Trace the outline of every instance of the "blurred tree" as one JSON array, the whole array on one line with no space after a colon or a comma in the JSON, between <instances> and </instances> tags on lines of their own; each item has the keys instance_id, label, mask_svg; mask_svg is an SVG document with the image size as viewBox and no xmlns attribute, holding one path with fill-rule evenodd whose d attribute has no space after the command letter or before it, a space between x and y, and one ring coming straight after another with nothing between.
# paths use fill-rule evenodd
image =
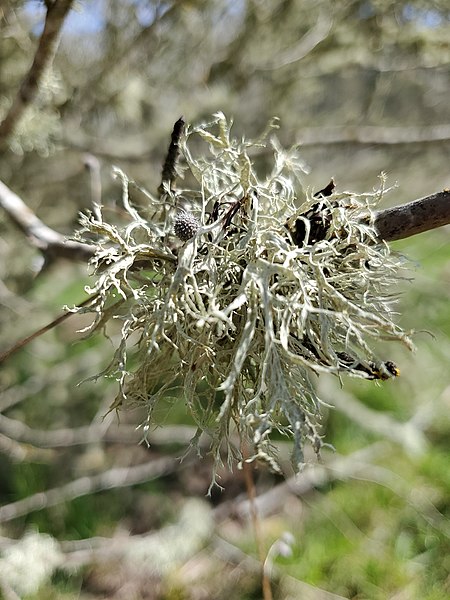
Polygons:
<instances>
[{"instance_id":1,"label":"blurred tree","mask_svg":"<svg viewBox=\"0 0 450 600\"><path fill-rule=\"evenodd\" d=\"M155 192L160 182L161 167L173 123L183 114L190 123L206 119L218 109L235 119L235 133L257 134L274 115L281 118L283 143L303 142L303 157L313 170L304 183L319 190L334 175L340 188L372 189L381 170L401 186L391 201L409 200L447 188L450 144L450 11L448 0L358 0L223 0L102 0L71 2L60 0L0 1L0 180L17 193L45 224L68 236L75 230L79 212L100 200L108 211L116 211L121 191L110 176L113 163L146 188ZM63 539L86 537L112 530L123 515L119 506L126 504L126 527L134 533L162 525L171 514L163 514L158 499L147 509L148 494L103 503L103 517L95 516L91 501L33 518L26 512L42 505L36 493L47 489L46 506L96 490L142 482L169 472L189 494L203 494L208 484L196 466L184 475L170 460L151 465L176 438L183 448L191 430L169 429L149 453L134 444L140 439L132 427L116 430L100 420L112 398L107 384L76 386L79 381L104 367L110 349L99 340L77 345L74 330L86 324L79 316L75 325L64 326L36 342L25 352L1 367L0 446L6 459L1 471L3 505L24 498L28 504L6 508L2 516L18 516L6 535L20 536L30 522ZM441 232L424 244L426 273L406 306L439 333L441 356L435 348L421 355L422 370L412 363L409 382L399 384L398 417L408 416L399 429L396 419L374 408L374 398L391 411L393 404L372 395L365 413L344 403L358 423L390 439L411 450L411 431L428 434L445 457L446 424L435 417L441 403L420 411L419 398L437 397L448 404L444 391L449 382L442 376L448 345L447 292L434 281L448 281L447 252L442 248L435 264L426 258L447 243ZM445 598L444 547L447 523L440 519L448 508L448 489L436 474L434 464L445 459L439 454L419 464L420 477L408 461L396 463L399 472L411 470L410 486L423 492L418 482L423 476L441 513L425 502L412 504L420 519L408 528L396 522L402 542L394 540L391 559L402 573L415 571L411 582L374 573L365 564L351 583L330 568L312 581L347 597L389 597L373 590L377 587L415 598ZM61 305L79 301L86 278L86 267L62 262L36 276L43 266L40 252L2 216L0 223L0 342L2 347L52 318ZM252 587L242 574L235 589L232 568L216 598L250 595ZM349 424L331 420L330 432L338 431L343 449L354 450L354 439L366 443ZM434 581L427 584L411 557L435 558ZM100 568L90 576L91 589L115 597ZM82 565L90 564L89 544L62 548ZM230 563L242 561L238 550L216 545L216 552ZM184 412L174 404L160 420L183 424ZM340 523L351 540L353 531L342 512ZM355 518L362 529L371 518L364 513ZM71 563L53 550L56 566ZM128 596L144 597L145 582ZM373 527L374 539L388 539L387 534ZM137 204L147 202L137 189L132 196ZM130 557L117 581L129 576ZM0 585L6 598L9 590L0 575ZM212 574L219 567L203 558ZM82 476L93 475L91 489ZM160 492L159 483L151 489L157 499ZM311 574L314 562L304 557ZM160 589L153 597L168 597ZM402 515L409 524L416 517ZM331 485L324 475L320 485ZM161 572L150 575L160 582ZM163 493L172 494L169 482Z\"/></svg>"}]
</instances>

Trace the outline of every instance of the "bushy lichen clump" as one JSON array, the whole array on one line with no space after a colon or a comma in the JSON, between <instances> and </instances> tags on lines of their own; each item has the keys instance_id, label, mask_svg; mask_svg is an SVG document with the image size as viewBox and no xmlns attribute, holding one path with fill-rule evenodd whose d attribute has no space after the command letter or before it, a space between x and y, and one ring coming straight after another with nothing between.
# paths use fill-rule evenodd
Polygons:
<instances>
[{"instance_id":1,"label":"bushy lichen clump","mask_svg":"<svg viewBox=\"0 0 450 600\"><path fill-rule=\"evenodd\" d=\"M83 231L96 236L96 253L92 263L97 279L91 290L92 302L83 309L96 312L91 330L97 329L113 318L123 321L121 342L105 374L117 377L121 390L112 408L119 410L136 402L148 408L147 428L152 425L152 413L160 398L181 393L199 429L211 435L211 448L218 461L220 445L228 443L230 461L241 454L229 441L234 430L254 448L254 457L276 464L269 438L274 430L293 438L293 464L302 464L305 439L319 452L322 442L317 429L320 402L315 391L315 377L324 373L382 379L398 374L394 363L382 362L371 349L375 340L400 340L410 346L410 341L392 320L391 284L397 280L399 261L375 234L372 209L381 198L384 190L366 194L336 193L332 184L316 195L302 189L304 166L296 150L284 151L270 131L258 141L233 140L226 117L219 113L211 124L186 129L179 142L187 171L186 188L164 184L160 198L147 193L148 205L144 213L131 206L128 179L122 171L115 170L123 185L123 204L130 222L120 227L103 221L100 209L82 218ZM264 177L256 172L249 155L268 146L273 153L273 163ZM206 144L205 155L194 157L190 142L194 136Z\"/></svg>"}]
</instances>

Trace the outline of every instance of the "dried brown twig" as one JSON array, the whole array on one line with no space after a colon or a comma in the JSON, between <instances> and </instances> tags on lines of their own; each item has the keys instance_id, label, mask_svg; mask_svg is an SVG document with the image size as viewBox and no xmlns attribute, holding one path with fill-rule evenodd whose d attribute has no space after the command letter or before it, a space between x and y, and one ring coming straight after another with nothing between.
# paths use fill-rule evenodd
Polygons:
<instances>
[{"instance_id":1,"label":"dried brown twig","mask_svg":"<svg viewBox=\"0 0 450 600\"><path fill-rule=\"evenodd\" d=\"M68 318L74 313L71 312L67 312L62 314L52 321L43 327L35 331L28 336L20 340L7 350L1 353L0 354L0 364L2 363L19 350L41 335L52 329L64 321ZM80 308L91 302L92 298L91 297L86 300L78 305L76 306Z\"/></svg>"},{"instance_id":2,"label":"dried brown twig","mask_svg":"<svg viewBox=\"0 0 450 600\"><path fill-rule=\"evenodd\" d=\"M254 474L255 468L253 463L244 459L242 465L248 500L249 502L250 515L255 538L256 545L261 567L262 589L264 600L272 600L273 597L270 580L264 568L265 561L267 556L263 541L263 537L261 531L261 524L256 505L256 489L254 479ZM241 451L244 458L246 457L247 451L242 443Z\"/></svg>"},{"instance_id":3,"label":"dried brown twig","mask_svg":"<svg viewBox=\"0 0 450 600\"><path fill-rule=\"evenodd\" d=\"M406 204L382 210L377 213L375 219L375 226L381 238L387 241L393 241L406 238L427 231L446 225L450 223L450 189L444 189L444 190L411 202Z\"/></svg>"}]
</instances>

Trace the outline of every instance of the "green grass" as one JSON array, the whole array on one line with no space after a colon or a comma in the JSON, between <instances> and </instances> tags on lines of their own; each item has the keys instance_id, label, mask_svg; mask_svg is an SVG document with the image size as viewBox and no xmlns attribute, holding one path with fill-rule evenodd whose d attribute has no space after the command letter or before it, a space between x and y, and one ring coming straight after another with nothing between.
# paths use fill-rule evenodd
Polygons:
<instances>
[{"instance_id":1,"label":"green grass","mask_svg":"<svg viewBox=\"0 0 450 600\"><path fill-rule=\"evenodd\" d=\"M444 600L447 596L446 586L449 550L448 538L429 522L430 517L428 507L424 507L422 513L408 502L408 498L397 495L388 488L371 481L350 481L331 485L322 493L314 496L306 503L304 516L301 524L290 523L289 528L296 538L293 556L278 561L291 576L349 598L367 598L381 600L409 587L408 599L433 598ZM430 496L436 491L434 477L418 482L416 472L404 457L398 457L383 466L402 474L413 485L429 486Z\"/></svg>"}]
</instances>

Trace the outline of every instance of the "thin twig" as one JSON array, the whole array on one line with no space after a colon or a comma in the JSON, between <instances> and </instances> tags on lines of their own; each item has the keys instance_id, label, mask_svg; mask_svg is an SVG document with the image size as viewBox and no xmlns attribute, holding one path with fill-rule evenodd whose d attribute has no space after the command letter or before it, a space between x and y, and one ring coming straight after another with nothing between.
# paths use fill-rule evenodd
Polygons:
<instances>
[{"instance_id":1,"label":"thin twig","mask_svg":"<svg viewBox=\"0 0 450 600\"><path fill-rule=\"evenodd\" d=\"M282 597L297 598L304 600L347 600L341 596L311 585L286 574L285 570L282 570L274 566L274 570L276 577L280 579L280 586L284 592L286 587L290 592L289 596ZM239 548L223 538L216 536L213 541L214 543L213 548L214 552L219 559L239 566L249 572L257 573L259 570L259 562L251 556L245 553Z\"/></svg>"},{"instance_id":2,"label":"thin twig","mask_svg":"<svg viewBox=\"0 0 450 600\"><path fill-rule=\"evenodd\" d=\"M30 446L47 449L64 447L65 448L77 445L83 445L102 441L137 444L142 438L142 434L136 431L136 427L132 426L121 425L115 428L111 427L109 436L107 431L103 431L100 426L85 426L70 428L63 428L51 430L47 430L31 428L20 420L12 419L4 415L0 414L0 434L8 438L17 442L24 443Z\"/></svg>"},{"instance_id":3,"label":"thin twig","mask_svg":"<svg viewBox=\"0 0 450 600\"><path fill-rule=\"evenodd\" d=\"M107 443L136 444L142 440L143 436L142 432L134 426L121 424L115 426L111 423L106 430L101 423L92 425L70 428L62 428L50 430L31 428L20 420L12 419L0 413L0 434L11 440L39 448L45 449L83 445L102 441ZM146 433L146 440L151 445L174 445L175 442L181 446L189 445L196 432L196 428L188 426L169 426ZM199 447L207 447L209 443L205 435L199 439Z\"/></svg>"},{"instance_id":4,"label":"thin twig","mask_svg":"<svg viewBox=\"0 0 450 600\"><path fill-rule=\"evenodd\" d=\"M277 70L302 60L329 36L333 23L331 16L324 11L319 17L315 25L291 47L284 51L276 53L267 64L257 65L256 69L264 71L271 70Z\"/></svg>"},{"instance_id":5,"label":"thin twig","mask_svg":"<svg viewBox=\"0 0 450 600\"><path fill-rule=\"evenodd\" d=\"M90 153L85 153L83 157L83 163L89 173L90 178L91 202L92 210L95 217L98 221L102 221L101 212L102 188L100 162L97 157Z\"/></svg>"},{"instance_id":6,"label":"thin twig","mask_svg":"<svg viewBox=\"0 0 450 600\"><path fill-rule=\"evenodd\" d=\"M0 181L0 205L7 213L16 226L25 234L32 244L42 252L45 257L60 258L76 261L88 261L94 254L94 246L76 241L68 240L61 234L45 225L28 206L24 203L22 199L9 188L4 183Z\"/></svg>"},{"instance_id":7,"label":"thin twig","mask_svg":"<svg viewBox=\"0 0 450 600\"><path fill-rule=\"evenodd\" d=\"M254 469L254 462L250 463L246 461L246 453L242 442L241 446L241 450L243 457L243 463L242 461L244 477L250 510L250 514L260 563L261 567L262 585L263 596L264 600L272 600L273 597L271 587L270 580L264 567L265 565L266 555L263 544L260 525L260 522L255 501L256 496L256 492L253 475Z\"/></svg>"},{"instance_id":8,"label":"thin twig","mask_svg":"<svg viewBox=\"0 0 450 600\"><path fill-rule=\"evenodd\" d=\"M23 499L0 507L0 522L5 522L28 514L35 511L45 509L70 500L100 491L135 485L155 479L174 471L180 464L180 460L170 457L164 457L135 466L123 468L112 468L94 476L85 476L58 487L34 494Z\"/></svg>"},{"instance_id":9,"label":"thin twig","mask_svg":"<svg viewBox=\"0 0 450 600\"><path fill-rule=\"evenodd\" d=\"M302 146L319 146L335 144L388 145L438 143L450 140L450 124L445 123L438 125L401 127L369 126L345 126L300 128L300 137Z\"/></svg>"},{"instance_id":10,"label":"thin twig","mask_svg":"<svg viewBox=\"0 0 450 600\"><path fill-rule=\"evenodd\" d=\"M307 466L301 473L294 476L257 497L255 501L259 516L263 518L280 510L286 501L287 497L291 495L302 496L312 491L316 488L335 480L345 480L360 476L365 473L369 464L391 451L391 445L387 442L378 442L346 456L339 456L332 458L326 465L312 464ZM221 505L216 508L215 513L217 521L225 520L232 512L243 518L247 518L251 511L250 500L246 499L234 505Z\"/></svg>"},{"instance_id":11,"label":"thin twig","mask_svg":"<svg viewBox=\"0 0 450 600\"><path fill-rule=\"evenodd\" d=\"M12 133L25 110L34 100L38 92L42 76L46 68L53 60L57 50L61 29L65 19L71 7L73 0L55 0L53 3L48 5L44 28L31 66L21 85L15 98L4 120L0 125L0 146L4 144L8 138Z\"/></svg>"},{"instance_id":12,"label":"thin twig","mask_svg":"<svg viewBox=\"0 0 450 600\"><path fill-rule=\"evenodd\" d=\"M373 410L357 400L353 395L335 386L329 381L321 381L319 384L323 397L328 397L333 398L333 406L356 423L362 428L372 432L392 441L397 444L403 446L405 451L417 456L422 455L426 450L428 443L423 431L413 420L402 422L397 421L387 413Z\"/></svg>"},{"instance_id":13,"label":"thin twig","mask_svg":"<svg viewBox=\"0 0 450 600\"><path fill-rule=\"evenodd\" d=\"M51 322L47 324L43 327L35 331L28 336L20 340L7 350L1 353L0 354L0 364L7 360L10 356L18 351L35 339L63 322L71 316L74 312L67 312L62 314ZM77 308L81 308L89 303L93 300L93 296L89 298L77 306Z\"/></svg>"}]
</instances>

